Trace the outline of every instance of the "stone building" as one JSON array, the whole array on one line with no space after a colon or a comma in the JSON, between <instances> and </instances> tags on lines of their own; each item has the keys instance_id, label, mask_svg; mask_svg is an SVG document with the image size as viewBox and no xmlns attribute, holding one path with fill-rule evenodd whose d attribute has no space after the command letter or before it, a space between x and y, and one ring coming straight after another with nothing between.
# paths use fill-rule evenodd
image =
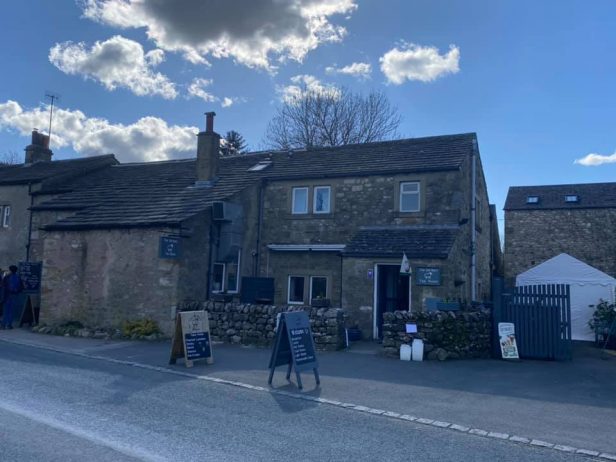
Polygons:
<instances>
[{"instance_id":1,"label":"stone building","mask_svg":"<svg viewBox=\"0 0 616 462\"><path fill-rule=\"evenodd\" d=\"M468 302L489 299L492 272L498 267L500 247L494 241L495 222L490 206L475 134L468 134L401 140L331 148L256 153L219 159L219 135L213 131L214 113L208 113L206 130L198 134L197 159L144 163L111 165L85 178L73 179L65 192L33 206L33 258L44 261L41 319L49 323L76 319L88 325L113 326L127 319L153 317L165 331L170 333L174 312L182 301L213 298L269 301L278 305L321 305L342 306L367 337L379 337L383 312L399 309L423 310L427 304L445 300ZM403 253L410 259L413 277L398 274Z\"/></svg>"},{"instance_id":2,"label":"stone building","mask_svg":"<svg viewBox=\"0 0 616 462\"><path fill-rule=\"evenodd\" d=\"M561 253L566 253L616 278L616 238L613 233L616 228L616 183L597 183L543 186L510 187L505 205L505 275L507 284L514 284L516 275Z\"/></svg>"},{"instance_id":3,"label":"stone building","mask_svg":"<svg viewBox=\"0 0 616 462\"><path fill-rule=\"evenodd\" d=\"M0 268L6 269L9 265L28 260L31 253L31 236L36 238L37 229L32 227L31 213L30 208L39 202L47 200L64 191L64 185L76 178L82 178L102 168L117 163L113 155L109 155L70 160L52 161L52 152L49 148L49 137L34 130L32 134L32 143L25 148L25 160L23 164L9 165L0 165Z\"/></svg>"}]
</instances>

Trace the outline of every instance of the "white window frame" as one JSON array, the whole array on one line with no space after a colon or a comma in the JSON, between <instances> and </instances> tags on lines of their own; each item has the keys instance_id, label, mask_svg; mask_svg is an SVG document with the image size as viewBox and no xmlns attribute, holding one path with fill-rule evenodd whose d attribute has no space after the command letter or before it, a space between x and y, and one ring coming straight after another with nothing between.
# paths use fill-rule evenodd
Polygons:
<instances>
[{"instance_id":1,"label":"white window frame","mask_svg":"<svg viewBox=\"0 0 616 462\"><path fill-rule=\"evenodd\" d=\"M539 196L535 195L529 195L528 197L527 195L526 202L528 204L538 204L539 202Z\"/></svg>"},{"instance_id":2,"label":"white window frame","mask_svg":"<svg viewBox=\"0 0 616 462\"><path fill-rule=\"evenodd\" d=\"M9 205L5 205L4 207L0 206L0 210L2 213L2 227L7 228L10 226L11 206Z\"/></svg>"},{"instance_id":3,"label":"white window frame","mask_svg":"<svg viewBox=\"0 0 616 462\"><path fill-rule=\"evenodd\" d=\"M421 187L420 182L416 181L404 181L399 183L399 211L404 213L421 212ZM403 201L402 199L404 195L417 195L417 210L403 210ZM417 186L417 191L409 192L404 192L404 185L408 185L413 184Z\"/></svg>"},{"instance_id":4,"label":"white window frame","mask_svg":"<svg viewBox=\"0 0 616 462\"><path fill-rule=\"evenodd\" d=\"M316 214L329 214L331 211L331 187L329 186L315 186L313 192L313 213ZM324 190L325 188L328 192L328 194L327 209L322 211L317 211L316 206L317 208L317 194L318 190Z\"/></svg>"},{"instance_id":5,"label":"white window frame","mask_svg":"<svg viewBox=\"0 0 616 462\"><path fill-rule=\"evenodd\" d=\"M213 268L217 265L221 265L223 268L222 277L222 281L220 290L215 290L213 287L211 291L213 293L223 293L225 289L226 275L226 263L222 262L213 262ZM212 268L212 288L213 286L215 281L214 280L214 276L215 272Z\"/></svg>"},{"instance_id":6,"label":"white window frame","mask_svg":"<svg viewBox=\"0 0 616 462\"><path fill-rule=\"evenodd\" d=\"M227 293L233 294L237 294L240 292L240 288L241 260L241 249L238 252L237 260L236 289L234 290L227 290ZM227 264L232 262L225 263L224 276L225 276L224 281L224 289L228 289L228 279Z\"/></svg>"},{"instance_id":7,"label":"white window frame","mask_svg":"<svg viewBox=\"0 0 616 462\"><path fill-rule=\"evenodd\" d=\"M292 199L291 210L292 214L297 215L304 215L308 214L309 208L309 188L307 187L293 187L292 190ZM302 190L306 192L305 207L305 211L301 212L296 212L295 210L296 196L297 191L299 191Z\"/></svg>"},{"instance_id":8,"label":"white window frame","mask_svg":"<svg viewBox=\"0 0 616 462\"><path fill-rule=\"evenodd\" d=\"M303 297L302 301L291 301L290 297L291 293L291 278L302 278L303 282L303 292L304 292L305 287L305 282L306 276L300 275L289 275L288 277L287 298L287 304L292 305L304 305L305 303L305 293L304 293L303 293Z\"/></svg>"},{"instance_id":9,"label":"white window frame","mask_svg":"<svg viewBox=\"0 0 616 462\"><path fill-rule=\"evenodd\" d=\"M313 295L313 279L316 278L325 279L325 298L328 298L328 293L329 289L328 278L325 276L320 276L316 275L318 276L310 276L310 299L311 301L315 299Z\"/></svg>"}]
</instances>

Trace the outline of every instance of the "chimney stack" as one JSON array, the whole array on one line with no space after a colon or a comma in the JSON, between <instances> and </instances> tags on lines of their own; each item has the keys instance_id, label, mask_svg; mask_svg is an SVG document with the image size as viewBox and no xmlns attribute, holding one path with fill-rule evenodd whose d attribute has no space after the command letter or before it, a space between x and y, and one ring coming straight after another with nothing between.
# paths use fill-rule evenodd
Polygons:
<instances>
[{"instance_id":1,"label":"chimney stack","mask_svg":"<svg viewBox=\"0 0 616 462\"><path fill-rule=\"evenodd\" d=\"M220 135L214 132L214 122L215 112L206 112L206 131L198 133L197 160L197 185L204 186L211 186L216 182L218 171L218 164L220 144Z\"/></svg>"},{"instance_id":2,"label":"chimney stack","mask_svg":"<svg viewBox=\"0 0 616 462\"><path fill-rule=\"evenodd\" d=\"M25 164L31 164L43 161L50 161L53 154L49 147L50 136L39 133L35 127L32 132L31 144L25 148Z\"/></svg>"}]
</instances>

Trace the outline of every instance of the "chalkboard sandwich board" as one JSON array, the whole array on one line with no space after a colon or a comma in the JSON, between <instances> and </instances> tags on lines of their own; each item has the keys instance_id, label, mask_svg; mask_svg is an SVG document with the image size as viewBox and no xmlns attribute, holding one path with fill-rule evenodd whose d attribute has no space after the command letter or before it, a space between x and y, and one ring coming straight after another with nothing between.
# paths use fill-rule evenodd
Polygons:
<instances>
[{"instance_id":1,"label":"chalkboard sandwich board","mask_svg":"<svg viewBox=\"0 0 616 462\"><path fill-rule=\"evenodd\" d=\"M187 311L177 313L174 332L171 349L169 364L175 364L177 359L182 357L184 358L186 367L192 367L195 360L205 360L207 364L213 364L213 356L210 337L210 332L208 314L206 311Z\"/></svg>"},{"instance_id":2,"label":"chalkboard sandwich board","mask_svg":"<svg viewBox=\"0 0 616 462\"><path fill-rule=\"evenodd\" d=\"M283 365L288 365L286 377L289 381L292 369L295 369L298 387L299 389L303 389L300 372L309 370L313 370L315 376L316 384L319 385L320 381L313 337L308 316L304 311L290 312L281 313L271 358L269 363L270 373L268 383L271 385L274 373L276 367Z\"/></svg>"},{"instance_id":3,"label":"chalkboard sandwich board","mask_svg":"<svg viewBox=\"0 0 616 462\"><path fill-rule=\"evenodd\" d=\"M18 263L19 273L21 279L23 283L22 302L20 306L20 311L14 314L16 319L19 319L19 325L20 327L27 323L31 326L38 324L40 306L38 302L38 297L41 291L42 267L42 262L35 262L27 261Z\"/></svg>"}]
</instances>

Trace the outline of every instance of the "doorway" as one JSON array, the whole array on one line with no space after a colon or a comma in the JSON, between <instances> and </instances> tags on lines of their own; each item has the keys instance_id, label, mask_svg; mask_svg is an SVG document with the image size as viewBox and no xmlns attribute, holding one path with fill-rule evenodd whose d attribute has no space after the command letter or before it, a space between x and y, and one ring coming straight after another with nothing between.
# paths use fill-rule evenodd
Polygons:
<instances>
[{"instance_id":1,"label":"doorway","mask_svg":"<svg viewBox=\"0 0 616 462\"><path fill-rule=\"evenodd\" d=\"M409 275L400 275L400 265L382 264L378 264L375 268L375 299L374 322L374 338L380 340L383 338L383 313L399 310L409 310Z\"/></svg>"}]
</instances>

